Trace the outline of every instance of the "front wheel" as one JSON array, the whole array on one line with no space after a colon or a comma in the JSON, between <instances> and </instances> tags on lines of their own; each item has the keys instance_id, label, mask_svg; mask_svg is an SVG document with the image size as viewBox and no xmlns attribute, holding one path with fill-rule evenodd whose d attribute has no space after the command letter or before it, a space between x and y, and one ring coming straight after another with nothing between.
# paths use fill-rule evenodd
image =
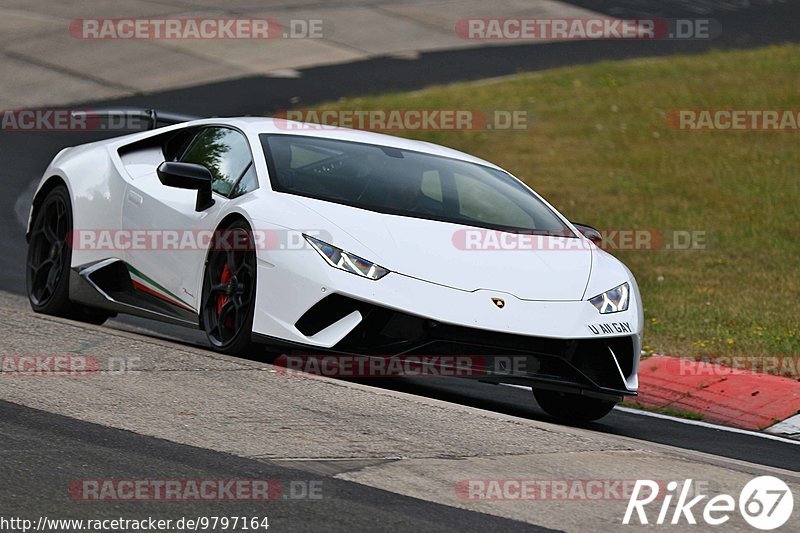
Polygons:
<instances>
[{"instance_id":1,"label":"front wheel","mask_svg":"<svg viewBox=\"0 0 800 533\"><path fill-rule=\"evenodd\" d=\"M548 414L556 418L570 421L585 422L597 420L607 415L618 402L593 398L571 393L566 393L544 390L534 390L533 394L540 407Z\"/></svg>"},{"instance_id":2,"label":"front wheel","mask_svg":"<svg viewBox=\"0 0 800 533\"><path fill-rule=\"evenodd\" d=\"M242 355L251 348L251 337L254 312L256 281L256 260L251 231L245 222L240 220L220 229L215 233L205 270L200 315L201 323L211 347L217 352L233 355Z\"/></svg>"},{"instance_id":3,"label":"front wheel","mask_svg":"<svg viewBox=\"0 0 800 533\"><path fill-rule=\"evenodd\" d=\"M34 213L29 240L26 262L26 284L28 297L32 308L35 312L69 318L95 324L102 324L110 315L105 312L73 303L69 299L69 273L71 258L72 211L68 190L64 185L58 185L49 192Z\"/></svg>"}]
</instances>

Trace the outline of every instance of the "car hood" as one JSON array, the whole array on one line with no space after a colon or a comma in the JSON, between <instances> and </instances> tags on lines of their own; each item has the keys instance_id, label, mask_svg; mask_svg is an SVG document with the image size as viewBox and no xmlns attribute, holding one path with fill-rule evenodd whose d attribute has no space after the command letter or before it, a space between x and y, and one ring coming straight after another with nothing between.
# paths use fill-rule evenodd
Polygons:
<instances>
[{"instance_id":1,"label":"car hood","mask_svg":"<svg viewBox=\"0 0 800 533\"><path fill-rule=\"evenodd\" d=\"M535 237L534 245L515 246L516 236L512 234L449 223L374 212L344 205L303 197L292 197L296 202L311 210L346 233L357 243L330 242L397 273L457 289L471 291L483 289L505 293L527 300L573 301L583 299L592 268L592 252L582 239L558 237Z\"/></svg>"}]
</instances>

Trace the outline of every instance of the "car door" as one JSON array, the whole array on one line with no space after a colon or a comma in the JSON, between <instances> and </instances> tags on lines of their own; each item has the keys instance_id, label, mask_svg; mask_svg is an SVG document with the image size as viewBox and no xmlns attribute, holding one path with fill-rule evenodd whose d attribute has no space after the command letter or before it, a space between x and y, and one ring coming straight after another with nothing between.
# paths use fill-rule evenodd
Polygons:
<instances>
[{"instance_id":1,"label":"car door","mask_svg":"<svg viewBox=\"0 0 800 533\"><path fill-rule=\"evenodd\" d=\"M135 288L183 310L195 312L200 306L199 288L201 283L209 236L226 212L225 204L241 192L240 182L245 183L254 172L251 153L247 138L234 128L213 126L204 128L197 132L175 158L176 161L199 164L209 169L212 175L213 205L202 211L195 211L197 191L164 186L160 181L155 169L135 178L129 183L124 204L122 226L137 235L140 241L133 241L126 253L126 260Z\"/></svg>"}]
</instances>

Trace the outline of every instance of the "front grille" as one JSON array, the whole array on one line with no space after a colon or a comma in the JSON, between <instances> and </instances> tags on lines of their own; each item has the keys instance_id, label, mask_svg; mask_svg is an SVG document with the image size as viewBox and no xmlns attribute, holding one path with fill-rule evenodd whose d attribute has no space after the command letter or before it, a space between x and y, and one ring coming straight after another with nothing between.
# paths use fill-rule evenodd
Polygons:
<instances>
[{"instance_id":1,"label":"front grille","mask_svg":"<svg viewBox=\"0 0 800 533\"><path fill-rule=\"evenodd\" d=\"M295 326L306 335L313 335L355 310L361 311L363 321L332 349L336 352L377 356L416 355L433 356L455 355L478 356L477 360L485 362L488 370L497 370L496 361L513 356L525 356L529 362L525 367L529 375L538 377L584 384L596 388L626 390L624 378L629 378L633 371L634 358L632 337L569 340L555 339L488 331L460 326L449 325L380 307L340 295L336 294L326 297L304 314Z\"/></svg>"}]
</instances>

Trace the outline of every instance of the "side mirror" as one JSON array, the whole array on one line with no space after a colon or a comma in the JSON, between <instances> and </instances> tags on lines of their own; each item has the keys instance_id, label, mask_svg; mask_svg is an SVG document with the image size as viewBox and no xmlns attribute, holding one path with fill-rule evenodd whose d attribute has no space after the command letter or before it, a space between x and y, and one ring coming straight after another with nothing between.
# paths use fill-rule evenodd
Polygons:
<instances>
[{"instance_id":1,"label":"side mirror","mask_svg":"<svg viewBox=\"0 0 800 533\"><path fill-rule=\"evenodd\" d=\"M195 210L199 212L205 210L214 205L214 201L212 197L212 184L213 178L211 173L207 168L202 165L190 163L176 162L171 162L165 161L158 166L157 173L159 179L163 185L176 188L197 190L197 196Z\"/></svg>"},{"instance_id":2,"label":"side mirror","mask_svg":"<svg viewBox=\"0 0 800 533\"><path fill-rule=\"evenodd\" d=\"M603 238L600 232L596 229L594 227L579 223L571 223L579 230L581 234L592 242L599 247L602 247L603 242Z\"/></svg>"}]
</instances>

